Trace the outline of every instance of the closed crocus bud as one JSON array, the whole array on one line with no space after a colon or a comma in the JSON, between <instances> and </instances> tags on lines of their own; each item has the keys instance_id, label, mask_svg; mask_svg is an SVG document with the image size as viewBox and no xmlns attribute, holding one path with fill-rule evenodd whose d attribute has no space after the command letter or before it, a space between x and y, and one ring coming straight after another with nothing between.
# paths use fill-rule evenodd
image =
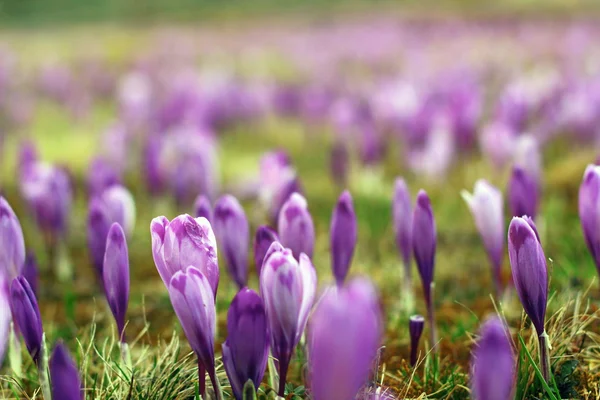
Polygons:
<instances>
[{"instance_id":1,"label":"closed crocus bud","mask_svg":"<svg viewBox=\"0 0 600 400\"><path fill-rule=\"evenodd\" d=\"M203 273L205 277L209 281L215 298L219 281L219 274L216 239L210 224L206 219L201 217L195 219L186 214L177 217L170 222L163 216L154 218L151 223L152 248L154 261L158 271L164 283L168 287L172 277L179 271L184 271L189 266L193 266Z\"/></svg>"},{"instance_id":2,"label":"closed crocus bud","mask_svg":"<svg viewBox=\"0 0 600 400\"><path fill-rule=\"evenodd\" d=\"M214 355L214 343L216 327L216 313L213 290L211 283L202 272L194 267L190 266L184 270L177 271L170 280L168 289L173 307L192 349L198 357L199 371L199 380L202 398L204 395L204 371L208 372L215 391L217 390Z\"/></svg>"},{"instance_id":3,"label":"closed crocus bud","mask_svg":"<svg viewBox=\"0 0 600 400\"><path fill-rule=\"evenodd\" d=\"M279 237L283 246L292 250L294 256L297 260L302 252L312 259L315 241L315 232L312 218L309 212L306 199L301 195L297 193L293 193L281 209L278 222Z\"/></svg>"},{"instance_id":4,"label":"closed crocus bud","mask_svg":"<svg viewBox=\"0 0 600 400\"><path fill-rule=\"evenodd\" d=\"M27 280L23 276L13 279L10 289L10 301L12 314L15 322L22 334L27 348L34 362L37 364L41 356L40 352L42 348L43 334L42 322L38 305L37 300Z\"/></svg>"},{"instance_id":5,"label":"closed crocus bud","mask_svg":"<svg viewBox=\"0 0 600 400\"><path fill-rule=\"evenodd\" d=\"M252 381L255 388L258 388L263 378L268 359L269 339L268 325L263 302L259 295L251 289L243 288L234 298L230 306L227 317L227 326L228 338L222 346L223 354L223 363L235 397L238 400L243 398L243 387L248 380Z\"/></svg>"},{"instance_id":6,"label":"closed crocus bud","mask_svg":"<svg viewBox=\"0 0 600 400\"><path fill-rule=\"evenodd\" d=\"M331 253L333 273L338 285L342 285L350 267L352 260L357 240L357 225L356 216L354 212L352 197L348 191L344 191L338 200L333 212L330 231Z\"/></svg>"},{"instance_id":7,"label":"closed crocus bud","mask_svg":"<svg viewBox=\"0 0 600 400\"><path fill-rule=\"evenodd\" d=\"M271 335L271 349L273 356L279 360L279 395L283 397L288 367L291 356L305 328L309 312L313 304L317 283L316 273L310 259L305 254L301 254L297 262L289 248L282 251L274 251L264 262L260 278L260 292L264 301Z\"/></svg>"},{"instance_id":8,"label":"closed crocus bud","mask_svg":"<svg viewBox=\"0 0 600 400\"><path fill-rule=\"evenodd\" d=\"M598 273L600 273L600 209L598 206L600 203L600 166L594 165L589 165L586 169L579 191L579 216L584 235L585 240L589 250L595 262Z\"/></svg>"},{"instance_id":9,"label":"closed crocus bud","mask_svg":"<svg viewBox=\"0 0 600 400\"><path fill-rule=\"evenodd\" d=\"M398 178L395 183L394 196L392 205L393 225L395 236L395 240L397 248L401 255L405 271L405 278L407 282L407 287L410 287L411 278L412 276L411 272L412 246L412 210L410 193L404 179Z\"/></svg>"},{"instance_id":10,"label":"closed crocus bud","mask_svg":"<svg viewBox=\"0 0 600 400\"><path fill-rule=\"evenodd\" d=\"M329 290L318 304L311 319L308 341L309 351L309 367L311 392L313 400L346 400L355 398L359 390L368 379L379 347L382 334L382 325L377 296L374 287L369 281L362 279L354 279L347 286Z\"/></svg>"},{"instance_id":11,"label":"closed crocus bud","mask_svg":"<svg viewBox=\"0 0 600 400\"><path fill-rule=\"evenodd\" d=\"M409 320L409 329L411 345L410 362L411 366L415 366L417 361L418 355L418 349L420 340L424 327L425 320L423 316L419 315L412 315Z\"/></svg>"},{"instance_id":12,"label":"closed crocus bud","mask_svg":"<svg viewBox=\"0 0 600 400\"><path fill-rule=\"evenodd\" d=\"M244 210L236 198L230 195L226 195L218 199L215 205L214 216L214 227L219 246L225 257L226 263L230 274L240 288L244 287L247 283L248 269L247 261L249 244L249 225Z\"/></svg>"},{"instance_id":13,"label":"closed crocus bud","mask_svg":"<svg viewBox=\"0 0 600 400\"><path fill-rule=\"evenodd\" d=\"M502 276L501 271L504 246L504 236L505 232L504 223L503 200L501 192L485 180L481 179L475 183L474 190L472 194L464 190L460 192L474 217L476 226L483 240L484 245L492 265L493 277L497 295L500 296L502 288Z\"/></svg>"},{"instance_id":14,"label":"closed crocus bud","mask_svg":"<svg viewBox=\"0 0 600 400\"><path fill-rule=\"evenodd\" d=\"M483 324L480 331L480 338L472 353L471 368L471 385L473 400L509 400L514 398L515 369L515 359L511 344L500 318L492 317Z\"/></svg>"},{"instance_id":15,"label":"closed crocus bud","mask_svg":"<svg viewBox=\"0 0 600 400\"><path fill-rule=\"evenodd\" d=\"M26 279L30 285L34 294L37 296L38 295L39 279L39 273L37 261L34 253L28 252L26 257L22 274Z\"/></svg>"},{"instance_id":16,"label":"closed crocus bud","mask_svg":"<svg viewBox=\"0 0 600 400\"><path fill-rule=\"evenodd\" d=\"M514 167L509 183L508 190L508 200L510 209L513 216L522 216L527 215L534 219L536 218L539 199L539 185L525 170L519 167Z\"/></svg>"},{"instance_id":17,"label":"closed crocus bud","mask_svg":"<svg viewBox=\"0 0 600 400\"><path fill-rule=\"evenodd\" d=\"M261 272L263 263L265 259L266 254L270 247L272 243L280 241L277 234L274 230L264 224L263 226L258 226L255 236L253 248L254 252L255 267L259 277Z\"/></svg>"},{"instance_id":18,"label":"closed crocus bud","mask_svg":"<svg viewBox=\"0 0 600 400\"><path fill-rule=\"evenodd\" d=\"M12 209L4 197L0 197L0 274L4 274L9 279L13 279L22 273L25 260L25 250L23 234L19 221Z\"/></svg>"},{"instance_id":19,"label":"closed crocus bud","mask_svg":"<svg viewBox=\"0 0 600 400\"><path fill-rule=\"evenodd\" d=\"M103 277L105 295L116 322L119 335L121 341L125 343L125 319L128 305L129 293L129 264L127 243L122 227L117 223L113 223L108 233L106 244L106 250L104 258Z\"/></svg>"},{"instance_id":20,"label":"closed crocus bud","mask_svg":"<svg viewBox=\"0 0 600 400\"><path fill-rule=\"evenodd\" d=\"M196 217L205 217L208 221L212 223L213 219L213 211L210 200L207 196L203 195L199 195L196 199L194 205L194 213Z\"/></svg>"},{"instance_id":21,"label":"closed crocus bud","mask_svg":"<svg viewBox=\"0 0 600 400\"><path fill-rule=\"evenodd\" d=\"M84 398L81 390L81 382L78 369L75 363L71 357L67 349L62 342L59 342L52 353L49 362L49 367L52 384L52 395L53 399L70 400L80 400Z\"/></svg>"}]
</instances>

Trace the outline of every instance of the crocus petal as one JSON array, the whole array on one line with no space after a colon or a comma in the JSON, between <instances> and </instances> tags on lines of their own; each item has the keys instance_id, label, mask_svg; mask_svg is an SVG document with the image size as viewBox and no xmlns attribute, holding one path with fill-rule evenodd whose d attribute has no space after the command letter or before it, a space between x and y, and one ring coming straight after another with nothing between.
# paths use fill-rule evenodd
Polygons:
<instances>
[{"instance_id":1,"label":"crocus petal","mask_svg":"<svg viewBox=\"0 0 600 400\"><path fill-rule=\"evenodd\" d=\"M52 384L52 396L54 399L69 400L79 400L83 399L83 394L81 390L81 382L78 369L65 346L60 341L56 346L49 361L49 367Z\"/></svg>"},{"instance_id":2,"label":"crocus petal","mask_svg":"<svg viewBox=\"0 0 600 400\"><path fill-rule=\"evenodd\" d=\"M115 318L121 340L125 340L122 336L125 328L125 321L129 297L129 264L127 242L122 228L118 223L114 223L111 227L108 234L104 262L103 274L104 288L108 303Z\"/></svg>"},{"instance_id":3,"label":"crocus petal","mask_svg":"<svg viewBox=\"0 0 600 400\"><path fill-rule=\"evenodd\" d=\"M335 278L339 285L342 284L349 270L357 240L357 225L356 216L354 212L352 197L348 191L344 191L340 197L333 213L331 224L330 232L332 267Z\"/></svg>"}]
</instances>

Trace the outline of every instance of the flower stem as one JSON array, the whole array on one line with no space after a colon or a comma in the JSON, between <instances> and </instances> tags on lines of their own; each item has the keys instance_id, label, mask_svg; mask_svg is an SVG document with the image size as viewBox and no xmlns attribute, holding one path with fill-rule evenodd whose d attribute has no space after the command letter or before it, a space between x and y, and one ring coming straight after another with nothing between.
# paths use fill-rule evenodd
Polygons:
<instances>
[{"instance_id":1,"label":"flower stem","mask_svg":"<svg viewBox=\"0 0 600 400\"><path fill-rule=\"evenodd\" d=\"M430 340L430 344L433 354L437 353L437 346L436 348L437 340L437 336L435 320L433 301L434 295L434 285L432 281L430 288L430 292L429 297L426 301L428 317L429 327Z\"/></svg>"},{"instance_id":2,"label":"flower stem","mask_svg":"<svg viewBox=\"0 0 600 400\"><path fill-rule=\"evenodd\" d=\"M403 307L406 314L409 315L413 313L414 307L414 298L412 288L412 283L411 268L410 263L404 263L404 278L403 282L404 286L403 291Z\"/></svg>"},{"instance_id":3,"label":"flower stem","mask_svg":"<svg viewBox=\"0 0 600 400\"><path fill-rule=\"evenodd\" d=\"M14 377L18 378L22 377L22 363L21 344L19 336L16 331L16 327L12 321L10 324L9 355L9 363Z\"/></svg>"},{"instance_id":4,"label":"flower stem","mask_svg":"<svg viewBox=\"0 0 600 400\"><path fill-rule=\"evenodd\" d=\"M550 383L551 375L550 355L549 352L550 348L549 341L549 337L545 331L538 337L539 341L540 362L542 375L544 379L547 383Z\"/></svg>"},{"instance_id":5,"label":"flower stem","mask_svg":"<svg viewBox=\"0 0 600 400\"><path fill-rule=\"evenodd\" d=\"M285 396L285 386L288 369L290 360L290 356L286 355L284 355L280 361L279 359L279 387L278 396L283 397Z\"/></svg>"},{"instance_id":6,"label":"flower stem","mask_svg":"<svg viewBox=\"0 0 600 400\"><path fill-rule=\"evenodd\" d=\"M206 389L205 378L206 372L203 364L199 359L198 362L198 368L199 388L199 392L202 399L206 399Z\"/></svg>"},{"instance_id":7,"label":"flower stem","mask_svg":"<svg viewBox=\"0 0 600 400\"><path fill-rule=\"evenodd\" d=\"M222 400L223 398L222 390L221 389L220 384L216 376L216 372L214 366L213 364L212 371L209 368L208 374L210 379L213 386L213 389L215 393L217 400Z\"/></svg>"},{"instance_id":8,"label":"flower stem","mask_svg":"<svg viewBox=\"0 0 600 400\"><path fill-rule=\"evenodd\" d=\"M41 347L37 365L38 369L38 376L42 393L44 400L52 400L51 390L48 372L48 363L47 348L45 338L45 332L42 337L42 349Z\"/></svg>"},{"instance_id":9,"label":"flower stem","mask_svg":"<svg viewBox=\"0 0 600 400\"><path fill-rule=\"evenodd\" d=\"M122 360L126 366L129 371L133 370L132 362L130 350L128 344L125 342L120 342L120 347Z\"/></svg>"}]
</instances>

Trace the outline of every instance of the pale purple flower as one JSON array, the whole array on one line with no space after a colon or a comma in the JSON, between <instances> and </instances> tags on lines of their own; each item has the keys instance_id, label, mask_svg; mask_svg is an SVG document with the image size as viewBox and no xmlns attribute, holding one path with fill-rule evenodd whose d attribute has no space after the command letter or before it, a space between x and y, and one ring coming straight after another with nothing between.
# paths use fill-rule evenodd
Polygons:
<instances>
[{"instance_id":1,"label":"pale purple flower","mask_svg":"<svg viewBox=\"0 0 600 400\"><path fill-rule=\"evenodd\" d=\"M348 273L352 260L357 240L357 222L354 210L352 196L348 191L344 191L339 198L333 212L330 229L331 255L332 268L334 276L338 285L342 285L345 278Z\"/></svg>"},{"instance_id":2,"label":"pale purple flower","mask_svg":"<svg viewBox=\"0 0 600 400\"><path fill-rule=\"evenodd\" d=\"M126 238L122 228L118 223L113 223L108 232L103 267L103 286L107 300L116 322L120 340L125 343L125 322L129 298L129 265L128 250Z\"/></svg>"},{"instance_id":3,"label":"pale purple flower","mask_svg":"<svg viewBox=\"0 0 600 400\"><path fill-rule=\"evenodd\" d=\"M282 208L279 215L278 224L279 237L283 246L291 249L297 260L301 253L305 253L310 258L312 258L315 241L315 231L312 218L308 210L308 205L306 199L300 194L294 193L289 198Z\"/></svg>"}]
</instances>

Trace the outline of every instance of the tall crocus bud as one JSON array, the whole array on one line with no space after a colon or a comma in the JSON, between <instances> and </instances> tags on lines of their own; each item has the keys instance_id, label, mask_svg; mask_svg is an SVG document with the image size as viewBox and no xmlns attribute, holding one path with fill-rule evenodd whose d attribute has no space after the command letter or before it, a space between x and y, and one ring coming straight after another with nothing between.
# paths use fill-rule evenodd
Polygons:
<instances>
[{"instance_id":1,"label":"tall crocus bud","mask_svg":"<svg viewBox=\"0 0 600 400\"><path fill-rule=\"evenodd\" d=\"M103 278L105 294L109 305L116 322L120 340L125 343L125 319L128 305L129 293L129 264L127 243L122 227L117 223L113 223L108 233L106 244L106 250L104 259Z\"/></svg>"},{"instance_id":2,"label":"tall crocus bud","mask_svg":"<svg viewBox=\"0 0 600 400\"><path fill-rule=\"evenodd\" d=\"M482 325L480 332L480 337L475 348L472 353L471 368L471 385L473 400L509 400L514 398L515 371L515 359L511 344L503 324L499 318L493 316Z\"/></svg>"},{"instance_id":3,"label":"tall crocus bud","mask_svg":"<svg viewBox=\"0 0 600 400\"><path fill-rule=\"evenodd\" d=\"M0 197L0 274L4 274L9 279L13 279L22 273L25 259L25 250L23 234L19 221L12 209L4 197Z\"/></svg>"},{"instance_id":4,"label":"tall crocus bud","mask_svg":"<svg viewBox=\"0 0 600 400\"><path fill-rule=\"evenodd\" d=\"M308 342L309 348L309 366L311 393L314 400L346 400L355 398L359 390L368 379L379 347L382 334L382 321L375 289L369 281L362 279L354 279L346 286L332 289L320 300L311 319Z\"/></svg>"},{"instance_id":5,"label":"tall crocus bud","mask_svg":"<svg viewBox=\"0 0 600 400\"><path fill-rule=\"evenodd\" d=\"M579 214L580 220L587 246L595 262L598 273L600 273L600 180L600 166L594 165L589 165L586 169L579 191Z\"/></svg>"},{"instance_id":6,"label":"tall crocus bud","mask_svg":"<svg viewBox=\"0 0 600 400\"><path fill-rule=\"evenodd\" d=\"M22 334L27 348L33 360L37 365L42 355L41 353L43 342L43 333L42 322L38 305L37 300L27 280L23 276L13 279L10 289L10 302L12 314L15 322Z\"/></svg>"},{"instance_id":7,"label":"tall crocus bud","mask_svg":"<svg viewBox=\"0 0 600 400\"><path fill-rule=\"evenodd\" d=\"M513 216L520 216L527 215L534 219L536 218L539 199L539 184L530 174L520 167L514 167L509 183L508 190L508 200L511 212Z\"/></svg>"},{"instance_id":8,"label":"tall crocus bud","mask_svg":"<svg viewBox=\"0 0 600 400\"><path fill-rule=\"evenodd\" d=\"M548 294L548 274L545 255L535 230L531 226L532 222L515 216L510 223L508 234L508 248L513 280L519 297L525 311L530 318L539 336L542 372L547 382L550 377L550 369L548 349L548 336L544 329L545 317Z\"/></svg>"},{"instance_id":9,"label":"tall crocus bud","mask_svg":"<svg viewBox=\"0 0 600 400\"><path fill-rule=\"evenodd\" d=\"M279 236L283 246L292 250L294 256L297 260L302 252L312 259L315 241L315 232L312 218L309 212L306 199L301 195L297 193L293 193L285 203L280 211L278 223Z\"/></svg>"},{"instance_id":10,"label":"tall crocus bud","mask_svg":"<svg viewBox=\"0 0 600 400\"><path fill-rule=\"evenodd\" d=\"M338 200L333 212L330 231L331 250L331 254L333 273L336 279L337 285L342 285L350 267L352 260L357 240L357 223L356 216L354 212L352 197L348 191L344 191Z\"/></svg>"},{"instance_id":11,"label":"tall crocus bud","mask_svg":"<svg viewBox=\"0 0 600 400\"><path fill-rule=\"evenodd\" d=\"M412 284L411 262L412 258L412 210L410 193L404 179L398 178L395 183L394 197L392 205L393 225L395 236L395 240L397 248L400 253L404 265L405 277L405 290L410 291Z\"/></svg>"},{"instance_id":12,"label":"tall crocus bud","mask_svg":"<svg viewBox=\"0 0 600 400\"><path fill-rule=\"evenodd\" d=\"M52 383L52 399L77 400L82 400L84 397L81 390L81 382L78 369L69 352L61 341L56 346L50 358L49 365L50 375Z\"/></svg>"},{"instance_id":13,"label":"tall crocus bud","mask_svg":"<svg viewBox=\"0 0 600 400\"><path fill-rule=\"evenodd\" d=\"M415 366L417 362L418 356L418 349L420 340L424 327L425 320L423 316L419 315L412 315L409 320L409 329L411 345L410 362L411 366Z\"/></svg>"},{"instance_id":14,"label":"tall crocus bud","mask_svg":"<svg viewBox=\"0 0 600 400\"><path fill-rule=\"evenodd\" d=\"M502 276L501 271L504 246L504 218L502 193L496 188L487 182L486 180L480 179L475 184L474 190L472 194L464 190L460 192L474 217L476 226L482 238L486 250L492 266L493 277L497 296L500 296L502 289Z\"/></svg>"},{"instance_id":15,"label":"tall crocus bud","mask_svg":"<svg viewBox=\"0 0 600 400\"><path fill-rule=\"evenodd\" d=\"M39 273L37 261L34 253L28 252L26 257L22 274L26 279L30 285L34 294L37 296L38 295L39 279Z\"/></svg>"},{"instance_id":16,"label":"tall crocus bud","mask_svg":"<svg viewBox=\"0 0 600 400\"><path fill-rule=\"evenodd\" d=\"M225 195L216 202L214 213L214 229L220 248L224 255L229 272L240 288L244 287L247 283L248 269L247 261L249 244L249 225L244 210L236 198L230 195Z\"/></svg>"},{"instance_id":17,"label":"tall crocus bud","mask_svg":"<svg viewBox=\"0 0 600 400\"><path fill-rule=\"evenodd\" d=\"M203 195L199 195L196 199L194 205L194 213L196 217L202 217L206 218L209 222L213 221L213 211L210 200L207 196Z\"/></svg>"},{"instance_id":18,"label":"tall crocus bud","mask_svg":"<svg viewBox=\"0 0 600 400\"><path fill-rule=\"evenodd\" d=\"M424 190L420 190L417 196L415 208L413 212L412 229L413 250L415 259L421 279L428 315L430 326L430 345L434 347L436 343L435 322L433 303L433 282L437 236L436 227L430 200L427 194Z\"/></svg>"},{"instance_id":19,"label":"tall crocus bud","mask_svg":"<svg viewBox=\"0 0 600 400\"><path fill-rule=\"evenodd\" d=\"M253 248L254 252L255 267L259 277L261 272L263 263L267 252L272 243L280 241L277 234L274 230L267 226L263 225L258 227L255 235Z\"/></svg>"},{"instance_id":20,"label":"tall crocus bud","mask_svg":"<svg viewBox=\"0 0 600 400\"><path fill-rule=\"evenodd\" d=\"M309 312L313 304L317 283L316 273L310 259L305 254L301 254L297 262L289 248L282 251L274 251L264 262L260 278L260 292L265 304L271 337L271 349L273 356L279 360L279 395L284 396L286 378L290 360L293 352L305 328Z\"/></svg>"},{"instance_id":21,"label":"tall crocus bud","mask_svg":"<svg viewBox=\"0 0 600 400\"><path fill-rule=\"evenodd\" d=\"M219 281L219 274L216 239L210 224L206 219L201 217L195 219L186 214L177 217L170 222L163 216L154 218L151 223L152 248L154 261L158 271L166 286L169 287L171 279L176 272L183 271L189 266L195 266L209 281L215 298Z\"/></svg>"},{"instance_id":22,"label":"tall crocus bud","mask_svg":"<svg viewBox=\"0 0 600 400\"><path fill-rule=\"evenodd\" d=\"M230 306L227 317L227 328L228 336L226 341L222 344L224 366L232 388L234 396L238 400L243 398L243 387L247 381L251 379L256 389L260 385L265 371L268 359L269 339L268 325L263 302L259 295L251 289L243 288L234 298Z\"/></svg>"},{"instance_id":23,"label":"tall crocus bud","mask_svg":"<svg viewBox=\"0 0 600 400\"><path fill-rule=\"evenodd\" d=\"M216 378L214 352L214 343L216 327L216 311L212 284L201 271L192 266L184 270L180 270L173 274L168 287L172 304L192 349L197 356L198 361L200 392L204 399L205 370L209 375L216 393L218 389Z\"/></svg>"}]
</instances>

